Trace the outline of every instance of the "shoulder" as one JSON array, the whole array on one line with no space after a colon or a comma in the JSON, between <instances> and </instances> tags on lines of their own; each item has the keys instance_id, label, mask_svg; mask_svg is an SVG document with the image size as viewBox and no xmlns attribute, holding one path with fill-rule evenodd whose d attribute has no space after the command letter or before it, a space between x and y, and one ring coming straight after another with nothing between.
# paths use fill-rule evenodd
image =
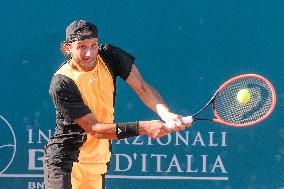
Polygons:
<instances>
[{"instance_id":1,"label":"shoulder","mask_svg":"<svg viewBox=\"0 0 284 189\"><path fill-rule=\"evenodd\" d=\"M125 55L133 57L132 55L119 47L115 46L111 44L100 44L99 49L99 54L102 55L108 54L109 55L116 55L118 56Z\"/></svg>"},{"instance_id":2,"label":"shoulder","mask_svg":"<svg viewBox=\"0 0 284 189\"><path fill-rule=\"evenodd\" d=\"M98 54L101 56L105 63L110 64L111 64L116 61L117 56L116 47L110 44L101 44L99 47Z\"/></svg>"},{"instance_id":3,"label":"shoulder","mask_svg":"<svg viewBox=\"0 0 284 189\"><path fill-rule=\"evenodd\" d=\"M49 84L60 87L61 88L63 88L67 86L73 82L72 79L71 79L68 77L59 73L55 73L57 74L54 74L51 80L51 83Z\"/></svg>"},{"instance_id":4,"label":"shoulder","mask_svg":"<svg viewBox=\"0 0 284 189\"><path fill-rule=\"evenodd\" d=\"M112 60L116 59L118 55L119 55L122 50L120 48L110 44L101 44L99 47L99 55L103 57L103 58L112 59Z\"/></svg>"},{"instance_id":5,"label":"shoulder","mask_svg":"<svg viewBox=\"0 0 284 189\"><path fill-rule=\"evenodd\" d=\"M49 92L52 93L59 93L64 91L68 91L72 92L72 91L74 92L78 90L74 81L68 77L64 75L60 74L55 74L52 78L50 84L50 88Z\"/></svg>"},{"instance_id":6,"label":"shoulder","mask_svg":"<svg viewBox=\"0 0 284 189\"><path fill-rule=\"evenodd\" d=\"M100 44L99 47L99 53L106 53L104 52L114 53L114 52L117 47L114 46L110 44Z\"/></svg>"},{"instance_id":7,"label":"shoulder","mask_svg":"<svg viewBox=\"0 0 284 189\"><path fill-rule=\"evenodd\" d=\"M68 63L70 60L71 59L67 60L60 65L59 68L53 76L50 83L50 86L58 88L65 88L69 86L71 86L76 83L65 73L69 73L70 71L70 67Z\"/></svg>"},{"instance_id":8,"label":"shoulder","mask_svg":"<svg viewBox=\"0 0 284 189\"><path fill-rule=\"evenodd\" d=\"M106 65L114 77L119 76L123 79L126 80L129 75L131 71L132 66L134 63L135 57L123 50L118 47L114 46L110 44L101 44L99 48L99 54Z\"/></svg>"}]
</instances>

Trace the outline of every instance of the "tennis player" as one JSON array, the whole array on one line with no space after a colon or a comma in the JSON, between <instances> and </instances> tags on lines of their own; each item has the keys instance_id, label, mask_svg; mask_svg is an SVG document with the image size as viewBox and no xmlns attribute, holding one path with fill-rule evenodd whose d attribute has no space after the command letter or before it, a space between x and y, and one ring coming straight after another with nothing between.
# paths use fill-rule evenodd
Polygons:
<instances>
[{"instance_id":1,"label":"tennis player","mask_svg":"<svg viewBox=\"0 0 284 189\"><path fill-rule=\"evenodd\" d=\"M161 137L168 134L173 131L183 130L187 125L180 121L180 116L171 112L157 91L143 80L137 68L134 64L134 57L128 53L119 48L109 44L99 44L98 31L96 26L89 22L82 20L78 20L71 23L66 30L66 39L62 44L61 48L63 53L69 57L56 72L52 78L49 91L53 101L56 111L56 125L55 132L45 147L44 173L45 185L45 189L100 189L105 188L104 183L104 176L107 170L107 165L110 160L111 155L110 148L110 139L121 139L145 134L153 138ZM150 121L139 121L123 123L113 123L114 117L114 105L116 90L115 83L118 76L127 82L133 89L141 99L145 105L158 114L163 121L154 120Z\"/></svg>"}]
</instances>

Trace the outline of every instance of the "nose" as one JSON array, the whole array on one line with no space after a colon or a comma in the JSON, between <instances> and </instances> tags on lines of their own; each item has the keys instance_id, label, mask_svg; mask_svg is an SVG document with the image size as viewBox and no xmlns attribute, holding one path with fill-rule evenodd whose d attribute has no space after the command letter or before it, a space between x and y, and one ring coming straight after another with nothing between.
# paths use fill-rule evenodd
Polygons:
<instances>
[{"instance_id":1,"label":"nose","mask_svg":"<svg viewBox=\"0 0 284 189\"><path fill-rule=\"evenodd\" d=\"M91 55L91 50L89 48L86 52L85 56L90 57Z\"/></svg>"}]
</instances>

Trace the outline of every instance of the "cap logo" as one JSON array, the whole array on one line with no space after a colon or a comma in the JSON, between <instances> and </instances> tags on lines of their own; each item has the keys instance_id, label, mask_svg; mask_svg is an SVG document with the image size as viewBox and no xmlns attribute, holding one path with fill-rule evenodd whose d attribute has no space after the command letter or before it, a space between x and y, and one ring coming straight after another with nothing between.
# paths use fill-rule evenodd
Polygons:
<instances>
[{"instance_id":1,"label":"cap logo","mask_svg":"<svg viewBox=\"0 0 284 189\"><path fill-rule=\"evenodd\" d=\"M93 32L87 29L83 29L85 30L79 31L76 33L79 35L83 35L84 36L89 35L93 34L91 33Z\"/></svg>"}]
</instances>

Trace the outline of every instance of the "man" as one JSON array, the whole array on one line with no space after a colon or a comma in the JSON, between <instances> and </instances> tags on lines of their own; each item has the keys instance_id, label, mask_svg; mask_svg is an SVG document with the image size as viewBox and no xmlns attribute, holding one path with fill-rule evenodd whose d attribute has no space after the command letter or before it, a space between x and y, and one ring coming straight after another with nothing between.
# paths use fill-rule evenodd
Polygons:
<instances>
[{"instance_id":1,"label":"man","mask_svg":"<svg viewBox=\"0 0 284 189\"><path fill-rule=\"evenodd\" d=\"M157 138L165 135L173 131L183 130L187 125L180 121L180 116L171 112L162 99L158 92L144 81L134 63L134 57L117 47L105 44L99 45L97 27L91 23L83 20L79 20L71 23L66 30L66 39L62 44L62 50L64 54L70 57L59 69L52 78L49 91L56 109L56 127L54 135L51 138L45 148L45 159L44 163L45 181L45 189L100 189L104 188L104 175L107 170L107 164L110 160L110 139L121 139L145 134L153 138ZM114 117L115 83L117 75L125 80L139 96L146 106L158 114L164 122L156 120L122 123L113 123Z\"/></svg>"}]
</instances>

